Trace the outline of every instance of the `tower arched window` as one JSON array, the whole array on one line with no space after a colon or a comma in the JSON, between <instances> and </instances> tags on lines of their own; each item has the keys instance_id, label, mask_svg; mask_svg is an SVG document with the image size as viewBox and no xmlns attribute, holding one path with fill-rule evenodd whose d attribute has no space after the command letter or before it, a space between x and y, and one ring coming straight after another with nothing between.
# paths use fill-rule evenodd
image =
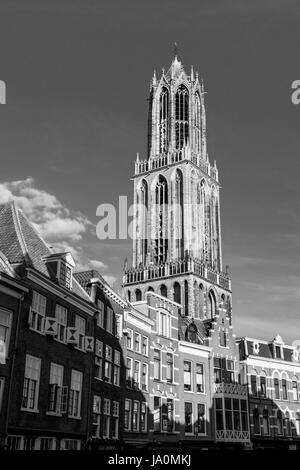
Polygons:
<instances>
[{"instance_id":1,"label":"tower arched window","mask_svg":"<svg viewBox=\"0 0 300 470\"><path fill-rule=\"evenodd\" d=\"M195 98L195 148L196 152L200 152L201 146L201 113L200 102L200 98L198 93L196 93Z\"/></svg>"},{"instance_id":2,"label":"tower arched window","mask_svg":"<svg viewBox=\"0 0 300 470\"><path fill-rule=\"evenodd\" d=\"M210 319L216 316L216 300L214 292L211 290L210 289L208 296L208 310L207 317Z\"/></svg>"},{"instance_id":3,"label":"tower arched window","mask_svg":"<svg viewBox=\"0 0 300 470\"><path fill-rule=\"evenodd\" d=\"M156 224L157 227L155 243L154 260L158 265L165 262L167 258L168 248L168 187L166 179L161 175L160 175L157 183L155 192L156 210L157 210L156 217L157 217Z\"/></svg>"},{"instance_id":4,"label":"tower arched window","mask_svg":"<svg viewBox=\"0 0 300 470\"><path fill-rule=\"evenodd\" d=\"M185 86L181 85L178 89L175 96L175 126L176 148L177 150L181 150L188 142L189 138L189 98L188 91Z\"/></svg>"},{"instance_id":5,"label":"tower arched window","mask_svg":"<svg viewBox=\"0 0 300 470\"><path fill-rule=\"evenodd\" d=\"M140 289L136 289L135 294L135 300L137 301L141 301L142 299L142 294Z\"/></svg>"},{"instance_id":6,"label":"tower arched window","mask_svg":"<svg viewBox=\"0 0 300 470\"><path fill-rule=\"evenodd\" d=\"M139 205L138 209L139 213L139 229L140 233L141 255L141 261L144 265L146 263L146 259L148 247L147 242L148 238L147 233L147 224L148 202L148 186L147 181L143 180L140 187L139 196L138 201Z\"/></svg>"},{"instance_id":7,"label":"tower arched window","mask_svg":"<svg viewBox=\"0 0 300 470\"><path fill-rule=\"evenodd\" d=\"M166 285L162 284L160 287L160 295L164 297L167 297L167 289Z\"/></svg>"},{"instance_id":8,"label":"tower arched window","mask_svg":"<svg viewBox=\"0 0 300 470\"><path fill-rule=\"evenodd\" d=\"M181 301L181 287L179 283L177 282L175 282L173 288L174 292L174 296L173 297L175 302L179 303L180 305Z\"/></svg>"},{"instance_id":9,"label":"tower arched window","mask_svg":"<svg viewBox=\"0 0 300 470\"><path fill-rule=\"evenodd\" d=\"M168 144L168 128L169 106L169 94L167 89L163 88L160 95L159 108L159 145L160 153L164 153L167 152Z\"/></svg>"},{"instance_id":10,"label":"tower arched window","mask_svg":"<svg viewBox=\"0 0 300 470\"><path fill-rule=\"evenodd\" d=\"M177 169L175 179L175 204L176 202L175 211L175 219L176 241L175 239L177 257L182 259L183 255L184 246L183 248L184 237L183 208L183 176L181 171Z\"/></svg>"}]
</instances>

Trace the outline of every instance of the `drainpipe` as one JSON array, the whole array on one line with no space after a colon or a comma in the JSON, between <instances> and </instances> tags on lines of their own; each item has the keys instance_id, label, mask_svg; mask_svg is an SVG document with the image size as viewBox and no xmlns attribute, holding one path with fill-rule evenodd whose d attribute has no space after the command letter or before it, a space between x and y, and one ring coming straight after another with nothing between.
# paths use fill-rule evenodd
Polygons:
<instances>
[{"instance_id":1,"label":"drainpipe","mask_svg":"<svg viewBox=\"0 0 300 470\"><path fill-rule=\"evenodd\" d=\"M5 417L5 424L4 428L5 436L6 437L8 433L8 431L9 411L11 403L12 393L11 393L14 368L16 355L19 336L20 328L21 307L24 299L24 294L21 294L19 298L18 307L17 318L17 322L15 335L14 342L12 350L12 355L11 366L9 371L9 375L8 396Z\"/></svg>"}]
</instances>

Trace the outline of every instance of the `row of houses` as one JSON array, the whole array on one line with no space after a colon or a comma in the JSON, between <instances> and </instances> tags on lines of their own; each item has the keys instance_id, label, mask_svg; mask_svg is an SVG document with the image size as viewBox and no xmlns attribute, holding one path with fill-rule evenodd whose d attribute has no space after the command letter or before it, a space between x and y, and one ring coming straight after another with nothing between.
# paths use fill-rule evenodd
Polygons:
<instances>
[{"instance_id":1,"label":"row of houses","mask_svg":"<svg viewBox=\"0 0 300 470\"><path fill-rule=\"evenodd\" d=\"M42 450L103 448L107 445L145 447L160 445L166 448L177 446L196 449L225 446L250 447L300 447L300 364L297 349L284 343L279 336L269 342L248 338L235 338L231 320L231 310L224 300L217 303L213 317L205 319L202 323L186 318L181 304L149 290L143 300L130 302L115 292L97 271L76 272L76 263L70 253L53 253L20 209L10 203L0 207L0 446L10 450Z\"/></svg>"}]
</instances>

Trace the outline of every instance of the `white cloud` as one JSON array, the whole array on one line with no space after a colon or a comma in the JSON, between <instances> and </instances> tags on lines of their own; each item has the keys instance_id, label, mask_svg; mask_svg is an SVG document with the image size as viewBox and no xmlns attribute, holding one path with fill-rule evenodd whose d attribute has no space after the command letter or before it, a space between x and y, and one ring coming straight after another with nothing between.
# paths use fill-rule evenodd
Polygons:
<instances>
[{"instance_id":1,"label":"white cloud","mask_svg":"<svg viewBox=\"0 0 300 470\"><path fill-rule=\"evenodd\" d=\"M65 241L76 242L81 240L83 235L92 224L87 218L80 213L70 210L65 206L52 194L34 187L34 178L28 178L24 180L0 183L0 204L15 200L16 204L22 209L31 222L33 222L38 230L48 243L59 242L67 242Z\"/></svg>"}]
</instances>

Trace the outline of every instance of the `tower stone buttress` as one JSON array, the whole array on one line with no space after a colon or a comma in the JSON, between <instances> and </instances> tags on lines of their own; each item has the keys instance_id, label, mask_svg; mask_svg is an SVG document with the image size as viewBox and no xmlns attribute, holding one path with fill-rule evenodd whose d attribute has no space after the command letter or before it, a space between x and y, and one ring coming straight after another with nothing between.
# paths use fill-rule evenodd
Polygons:
<instances>
[{"instance_id":1,"label":"tower stone buttress","mask_svg":"<svg viewBox=\"0 0 300 470\"><path fill-rule=\"evenodd\" d=\"M148 134L148 155L146 160L135 159L134 194L135 214L133 228L133 266L124 272L123 287L129 301L138 301L144 299L145 293L150 289L183 305L182 315L192 318L210 319L221 304L226 306L231 315L231 282L228 274L222 271L220 204L220 187L217 166L210 163L207 153L206 130L205 95L203 82L193 70L187 75L180 60L175 56L170 68L166 73L163 69L160 79L154 73L150 88Z\"/></svg>"}]
</instances>

